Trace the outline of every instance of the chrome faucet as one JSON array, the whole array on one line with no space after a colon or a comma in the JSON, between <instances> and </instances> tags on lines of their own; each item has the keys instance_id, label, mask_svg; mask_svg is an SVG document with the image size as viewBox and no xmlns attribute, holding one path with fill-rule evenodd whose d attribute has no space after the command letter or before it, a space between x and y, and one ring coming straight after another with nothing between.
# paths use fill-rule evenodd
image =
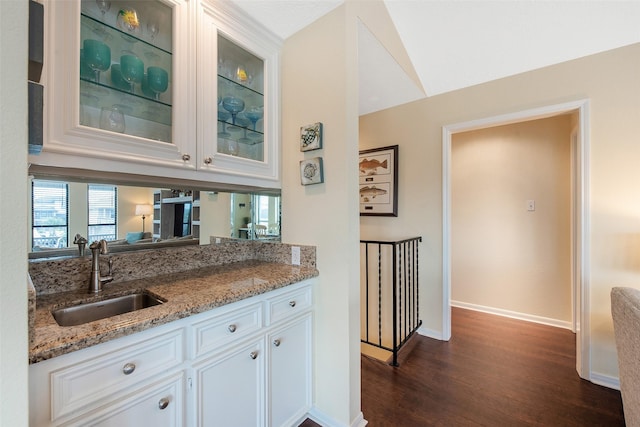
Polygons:
<instances>
[{"instance_id":1,"label":"chrome faucet","mask_svg":"<svg viewBox=\"0 0 640 427\"><path fill-rule=\"evenodd\" d=\"M104 239L99 241L94 241L89 247L92 253L92 261L91 274L89 284L89 293L96 293L102 291L102 285L113 280L111 274L112 264L112 260L109 258L109 271L107 276L101 277L99 258L100 254L108 254L107 242Z\"/></svg>"}]
</instances>

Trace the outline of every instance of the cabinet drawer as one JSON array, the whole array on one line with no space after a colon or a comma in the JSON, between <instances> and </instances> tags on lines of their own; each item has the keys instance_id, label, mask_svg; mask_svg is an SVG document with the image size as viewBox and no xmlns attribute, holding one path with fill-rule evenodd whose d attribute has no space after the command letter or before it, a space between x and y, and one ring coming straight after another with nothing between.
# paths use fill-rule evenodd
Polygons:
<instances>
[{"instance_id":1,"label":"cabinet drawer","mask_svg":"<svg viewBox=\"0 0 640 427\"><path fill-rule=\"evenodd\" d=\"M138 392L123 399L117 399L113 404L103 407L65 425L65 427L78 427L85 426L100 427L104 426L133 427L145 426L162 427L176 427L184 425L183 373L181 372L166 379L142 389Z\"/></svg>"},{"instance_id":2,"label":"cabinet drawer","mask_svg":"<svg viewBox=\"0 0 640 427\"><path fill-rule=\"evenodd\" d=\"M310 286L306 286L304 287L276 297L267 301L268 305L268 324L274 323L286 318L291 317L299 313L309 309L312 305L312 290Z\"/></svg>"},{"instance_id":3,"label":"cabinet drawer","mask_svg":"<svg viewBox=\"0 0 640 427\"><path fill-rule=\"evenodd\" d=\"M124 391L129 392L131 387L138 383L179 364L183 362L183 329L178 329L130 346L120 348L51 372L51 415L52 421L67 415L81 408L97 404L103 404L106 398L116 393Z\"/></svg>"},{"instance_id":4,"label":"cabinet drawer","mask_svg":"<svg viewBox=\"0 0 640 427\"><path fill-rule=\"evenodd\" d=\"M244 307L192 324L193 342L193 358L196 358L254 332L259 330L262 326L262 305L258 303Z\"/></svg>"}]
</instances>

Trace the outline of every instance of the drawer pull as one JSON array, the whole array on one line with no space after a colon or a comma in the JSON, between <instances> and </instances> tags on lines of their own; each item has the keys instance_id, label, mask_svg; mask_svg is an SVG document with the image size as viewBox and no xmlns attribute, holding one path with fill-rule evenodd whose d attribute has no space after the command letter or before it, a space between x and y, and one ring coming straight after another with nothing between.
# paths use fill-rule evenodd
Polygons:
<instances>
[{"instance_id":1,"label":"drawer pull","mask_svg":"<svg viewBox=\"0 0 640 427\"><path fill-rule=\"evenodd\" d=\"M128 363L124 365L122 370L125 375L129 375L133 373L136 367L137 366L133 363Z\"/></svg>"},{"instance_id":2,"label":"drawer pull","mask_svg":"<svg viewBox=\"0 0 640 427\"><path fill-rule=\"evenodd\" d=\"M296 302L297 301L293 300L289 302L290 307L292 307L292 308L296 306Z\"/></svg>"},{"instance_id":3,"label":"drawer pull","mask_svg":"<svg viewBox=\"0 0 640 427\"><path fill-rule=\"evenodd\" d=\"M230 324L228 327L229 332L233 333L235 332L237 328L235 324Z\"/></svg>"},{"instance_id":4,"label":"drawer pull","mask_svg":"<svg viewBox=\"0 0 640 427\"><path fill-rule=\"evenodd\" d=\"M257 350L250 353L250 355L251 359L255 360L257 358L258 354Z\"/></svg>"},{"instance_id":5,"label":"drawer pull","mask_svg":"<svg viewBox=\"0 0 640 427\"><path fill-rule=\"evenodd\" d=\"M279 347L281 343L282 342L278 339L274 339L273 344L275 347Z\"/></svg>"},{"instance_id":6,"label":"drawer pull","mask_svg":"<svg viewBox=\"0 0 640 427\"><path fill-rule=\"evenodd\" d=\"M162 410L166 409L168 406L170 402L168 398L163 398L159 400L158 405L159 409Z\"/></svg>"}]
</instances>

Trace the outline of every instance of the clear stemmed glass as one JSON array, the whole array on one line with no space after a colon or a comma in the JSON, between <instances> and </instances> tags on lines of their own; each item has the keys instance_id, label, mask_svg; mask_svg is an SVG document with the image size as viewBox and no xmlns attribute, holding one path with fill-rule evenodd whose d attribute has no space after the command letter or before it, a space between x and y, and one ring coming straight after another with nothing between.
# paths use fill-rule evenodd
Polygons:
<instances>
[{"instance_id":1,"label":"clear stemmed glass","mask_svg":"<svg viewBox=\"0 0 640 427\"><path fill-rule=\"evenodd\" d=\"M141 59L134 55L128 54L123 54L120 59L120 69L122 77L130 84L130 92L133 93L134 91L134 83L141 83L144 75L144 65Z\"/></svg>"},{"instance_id":2,"label":"clear stemmed glass","mask_svg":"<svg viewBox=\"0 0 640 427\"><path fill-rule=\"evenodd\" d=\"M111 0L96 0L96 3L98 8L101 12L102 16L102 20L104 23L106 12L110 9L111 5Z\"/></svg>"},{"instance_id":3,"label":"clear stemmed glass","mask_svg":"<svg viewBox=\"0 0 640 427\"><path fill-rule=\"evenodd\" d=\"M115 105L111 107L104 107L101 109L100 122L100 127L103 129L115 132L123 133L125 129L125 121L123 112Z\"/></svg>"},{"instance_id":4,"label":"clear stemmed glass","mask_svg":"<svg viewBox=\"0 0 640 427\"><path fill-rule=\"evenodd\" d=\"M237 142L247 143L251 143L252 141L247 136L247 127L249 126L250 122L244 115L243 113L239 113L236 119L237 125L242 127L243 131L243 137L239 138Z\"/></svg>"},{"instance_id":5,"label":"clear stemmed glass","mask_svg":"<svg viewBox=\"0 0 640 427\"><path fill-rule=\"evenodd\" d=\"M139 17L137 11L131 7L127 7L119 10L117 15L116 24L119 29L128 34L121 34L122 38L129 43L134 44L140 36L142 31L140 25Z\"/></svg>"},{"instance_id":6,"label":"clear stemmed glass","mask_svg":"<svg viewBox=\"0 0 640 427\"><path fill-rule=\"evenodd\" d=\"M100 79L100 71L106 71L111 66L111 52L109 46L100 41L91 39L85 39L83 42L83 57L84 61L94 72L94 78L97 83Z\"/></svg>"},{"instance_id":7,"label":"clear stemmed glass","mask_svg":"<svg viewBox=\"0 0 640 427\"><path fill-rule=\"evenodd\" d=\"M221 132L218 133L218 137L219 136L223 138L228 138L232 135L226 131L226 124L231 115L230 113L224 110L218 110L218 119L222 124L222 128Z\"/></svg>"},{"instance_id":8,"label":"clear stemmed glass","mask_svg":"<svg viewBox=\"0 0 640 427\"><path fill-rule=\"evenodd\" d=\"M156 37L159 32L159 25L157 21L158 20L153 19L149 21L148 21L146 26L150 39L152 40Z\"/></svg>"},{"instance_id":9,"label":"clear stemmed glass","mask_svg":"<svg viewBox=\"0 0 640 427\"><path fill-rule=\"evenodd\" d=\"M232 124L235 125L236 123L236 117L238 113L244 110L245 105L243 100L232 96L228 96L223 99L222 104L223 108L231 113L232 119Z\"/></svg>"}]
</instances>

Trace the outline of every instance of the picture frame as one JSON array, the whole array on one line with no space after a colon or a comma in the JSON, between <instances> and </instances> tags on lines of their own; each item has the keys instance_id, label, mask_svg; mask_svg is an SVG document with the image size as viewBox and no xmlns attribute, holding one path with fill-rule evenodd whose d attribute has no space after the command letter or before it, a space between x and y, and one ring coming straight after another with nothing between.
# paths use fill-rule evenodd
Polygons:
<instances>
[{"instance_id":1,"label":"picture frame","mask_svg":"<svg viewBox=\"0 0 640 427\"><path fill-rule=\"evenodd\" d=\"M316 123L300 127L300 151L304 152L309 151L320 149L322 148L323 140L323 124L320 122L316 122Z\"/></svg>"},{"instance_id":2,"label":"picture frame","mask_svg":"<svg viewBox=\"0 0 640 427\"><path fill-rule=\"evenodd\" d=\"M322 157L316 157L309 159L300 161L300 170L301 184L306 185L319 184L324 182L323 163Z\"/></svg>"},{"instance_id":3,"label":"picture frame","mask_svg":"<svg viewBox=\"0 0 640 427\"><path fill-rule=\"evenodd\" d=\"M360 216L387 216L398 217L398 145L397 145L359 151L359 190Z\"/></svg>"}]
</instances>

